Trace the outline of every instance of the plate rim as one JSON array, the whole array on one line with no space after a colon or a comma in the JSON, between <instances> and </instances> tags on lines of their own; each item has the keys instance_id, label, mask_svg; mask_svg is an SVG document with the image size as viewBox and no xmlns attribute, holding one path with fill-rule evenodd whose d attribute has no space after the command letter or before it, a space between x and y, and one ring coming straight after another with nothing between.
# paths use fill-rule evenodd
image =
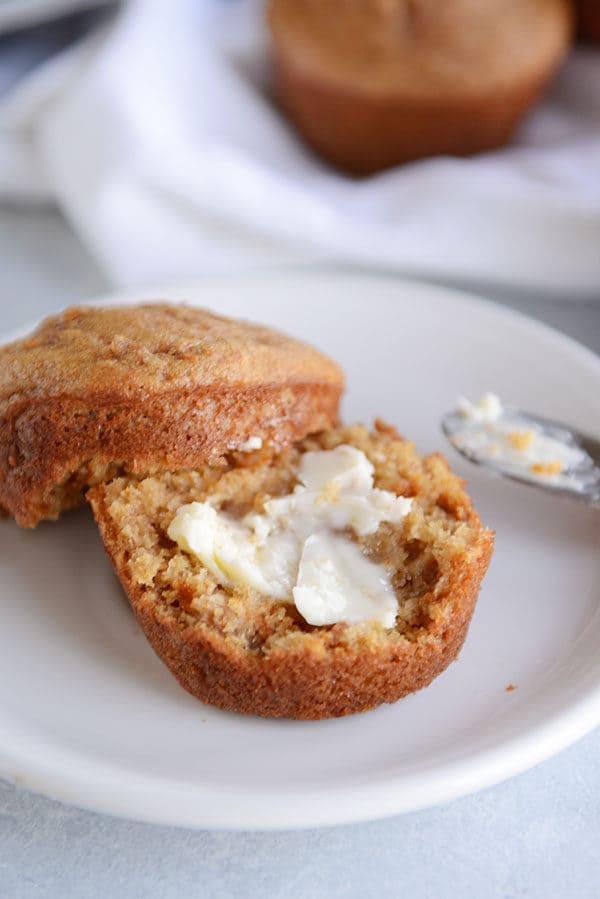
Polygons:
<instances>
[{"instance_id":1,"label":"plate rim","mask_svg":"<svg viewBox=\"0 0 600 899\"><path fill-rule=\"evenodd\" d=\"M278 830L330 826L392 816L434 806L497 784L532 767L568 747L600 724L600 676L572 703L548 713L537 724L495 746L478 751L475 755L437 766L428 788L424 790L422 780L411 788L407 775L388 775L379 782L346 784L327 790L325 801L296 804L292 818L286 805L299 795L287 785L268 795L272 806L267 814L252 811L257 799L237 784L230 789L207 790L206 783L193 787L168 780L158 782L149 776L119 784L115 793L115 768L108 777L90 782L89 765L79 764L79 770L69 770L36 757L34 753L0 736L0 772L8 781L78 807L133 820L193 828L239 830ZM538 339L558 345L600 381L600 358L594 351L547 324L511 308L460 289L386 274L328 269L291 271L284 270L207 277L138 287L94 296L82 305L133 304L170 295L196 294L209 290L211 285L270 282L301 278L314 281L376 281L404 291L408 290L468 306L478 306L483 313L515 323ZM0 336L2 343L26 333L31 326L25 325ZM156 803L157 791L172 799L177 795L177 803ZM198 801L208 796L220 801L207 807ZM236 803L242 793L245 801L243 810Z\"/></svg>"}]
</instances>

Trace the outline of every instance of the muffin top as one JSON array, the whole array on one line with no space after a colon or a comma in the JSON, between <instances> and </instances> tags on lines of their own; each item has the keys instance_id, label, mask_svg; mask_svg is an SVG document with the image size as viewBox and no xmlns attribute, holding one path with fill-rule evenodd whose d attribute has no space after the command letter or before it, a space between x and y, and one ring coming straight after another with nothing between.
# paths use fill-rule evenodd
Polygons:
<instances>
[{"instance_id":1,"label":"muffin top","mask_svg":"<svg viewBox=\"0 0 600 899\"><path fill-rule=\"evenodd\" d=\"M20 399L40 397L75 396L136 397L161 393L195 391L200 387L223 388L308 383L342 386L343 376L337 365L312 347L263 326L221 317L203 309L164 303L148 303L140 305L107 307L73 307L45 321L30 336L0 348L0 411Z\"/></svg>"},{"instance_id":2,"label":"muffin top","mask_svg":"<svg viewBox=\"0 0 600 899\"><path fill-rule=\"evenodd\" d=\"M332 83L385 94L401 87L406 93L421 96L454 90L475 95L494 84L499 89L513 84L515 78L535 78L539 71L563 46L570 31L572 11L567 0L453 0L441 3L436 0L327 0L271 0L269 12L270 23L279 52L305 71L315 73Z\"/></svg>"}]
</instances>

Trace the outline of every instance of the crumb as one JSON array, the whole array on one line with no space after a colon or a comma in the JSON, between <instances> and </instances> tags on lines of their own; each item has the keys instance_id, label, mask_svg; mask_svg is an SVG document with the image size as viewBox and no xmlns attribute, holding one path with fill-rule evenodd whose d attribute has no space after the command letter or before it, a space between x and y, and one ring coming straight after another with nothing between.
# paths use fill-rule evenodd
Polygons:
<instances>
[{"instance_id":1,"label":"crumb","mask_svg":"<svg viewBox=\"0 0 600 899\"><path fill-rule=\"evenodd\" d=\"M531 430L519 431L513 431L506 434L506 439L516 450L524 452L531 446L534 438L534 431L530 429Z\"/></svg>"},{"instance_id":2,"label":"crumb","mask_svg":"<svg viewBox=\"0 0 600 899\"><path fill-rule=\"evenodd\" d=\"M375 431L381 434L385 434L395 440L403 439L395 427L389 424L380 418L376 416L374 423Z\"/></svg>"},{"instance_id":3,"label":"crumb","mask_svg":"<svg viewBox=\"0 0 600 899\"><path fill-rule=\"evenodd\" d=\"M510 683L506 686L505 691L507 692L511 692L517 689L517 686L511 683Z\"/></svg>"},{"instance_id":4,"label":"crumb","mask_svg":"<svg viewBox=\"0 0 600 899\"><path fill-rule=\"evenodd\" d=\"M553 460L555 461L535 463L530 466L530 470L534 473L543 476L550 476L558 474L562 471L563 466L559 460Z\"/></svg>"}]
</instances>

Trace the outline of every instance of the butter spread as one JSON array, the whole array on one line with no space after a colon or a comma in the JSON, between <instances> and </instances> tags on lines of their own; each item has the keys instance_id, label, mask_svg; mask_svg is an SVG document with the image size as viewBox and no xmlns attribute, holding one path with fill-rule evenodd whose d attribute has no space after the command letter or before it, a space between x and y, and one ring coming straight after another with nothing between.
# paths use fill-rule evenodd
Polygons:
<instances>
[{"instance_id":1,"label":"butter spread","mask_svg":"<svg viewBox=\"0 0 600 899\"><path fill-rule=\"evenodd\" d=\"M353 623L371 619L378 620L385 627L393 627L398 607L394 590L385 572L357 551L355 544L336 534L326 533L310 535L305 542L299 567L296 585L293 589L294 602L301 615L313 625L330 625L342 620Z\"/></svg>"},{"instance_id":2,"label":"butter spread","mask_svg":"<svg viewBox=\"0 0 600 899\"><path fill-rule=\"evenodd\" d=\"M464 426L455 431L450 440L454 445L477 460L489 462L497 465L508 472L531 481L548 480L556 486L576 486L577 481L568 472L586 460L586 453L578 447L571 445L546 432L531 419L516 411L505 409L497 395L487 393L477 402L473 403L461 397L457 403L457 411L464 420Z\"/></svg>"},{"instance_id":3,"label":"butter spread","mask_svg":"<svg viewBox=\"0 0 600 899\"><path fill-rule=\"evenodd\" d=\"M503 413L502 405L499 397L492 393L486 393L477 402L472 402L463 397L459 398L457 404L457 411L466 419L476 422L489 423L497 421Z\"/></svg>"},{"instance_id":4,"label":"butter spread","mask_svg":"<svg viewBox=\"0 0 600 899\"><path fill-rule=\"evenodd\" d=\"M178 509L167 533L184 550L196 556L220 584L247 587L279 600L293 602L308 623L318 625L339 622L377 621L385 627L393 626L398 606L386 569L366 558L356 543L341 532L349 528L359 537L374 533L382 522L400 523L410 509L413 500L373 487L373 466L361 450L342 444L331 451L306 452L301 458L297 474L299 483L291 494L265 501L263 513L250 513L240 520L218 511L208 502L191 503Z\"/></svg>"}]
</instances>

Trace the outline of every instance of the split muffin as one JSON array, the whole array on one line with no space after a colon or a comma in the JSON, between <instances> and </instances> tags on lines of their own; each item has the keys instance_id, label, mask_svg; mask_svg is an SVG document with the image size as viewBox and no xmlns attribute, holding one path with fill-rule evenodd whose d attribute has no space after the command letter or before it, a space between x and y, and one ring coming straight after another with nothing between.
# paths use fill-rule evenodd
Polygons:
<instances>
[{"instance_id":1,"label":"split muffin","mask_svg":"<svg viewBox=\"0 0 600 899\"><path fill-rule=\"evenodd\" d=\"M278 92L284 109L311 148L335 166L355 174L364 175L419 158L445 154L461 156L494 149L506 143L530 107L537 100L568 49L572 30L572 9L569 0L345 0L270 0L268 11Z\"/></svg>"},{"instance_id":2,"label":"split muffin","mask_svg":"<svg viewBox=\"0 0 600 899\"><path fill-rule=\"evenodd\" d=\"M317 719L364 711L424 687L456 657L465 638L492 550L493 534L484 528L462 484L439 454L423 457L389 425L339 427L337 413L344 377L336 364L309 346L261 326L233 320L184 305L150 303L134 306L73 308L44 322L31 336L0 348L0 505L28 528L88 499L113 566L149 642L183 687L201 700L229 711L262 716Z\"/></svg>"},{"instance_id":3,"label":"split muffin","mask_svg":"<svg viewBox=\"0 0 600 899\"><path fill-rule=\"evenodd\" d=\"M316 719L364 711L426 686L457 656L464 640L493 547L493 534L483 527L463 486L439 454L421 458L395 431L379 422L371 433L363 426L335 428L312 435L266 460L248 454L242 461L143 477L125 476L93 488L88 495L109 556L149 643L185 689L203 701L227 710L262 716Z\"/></svg>"}]
</instances>

